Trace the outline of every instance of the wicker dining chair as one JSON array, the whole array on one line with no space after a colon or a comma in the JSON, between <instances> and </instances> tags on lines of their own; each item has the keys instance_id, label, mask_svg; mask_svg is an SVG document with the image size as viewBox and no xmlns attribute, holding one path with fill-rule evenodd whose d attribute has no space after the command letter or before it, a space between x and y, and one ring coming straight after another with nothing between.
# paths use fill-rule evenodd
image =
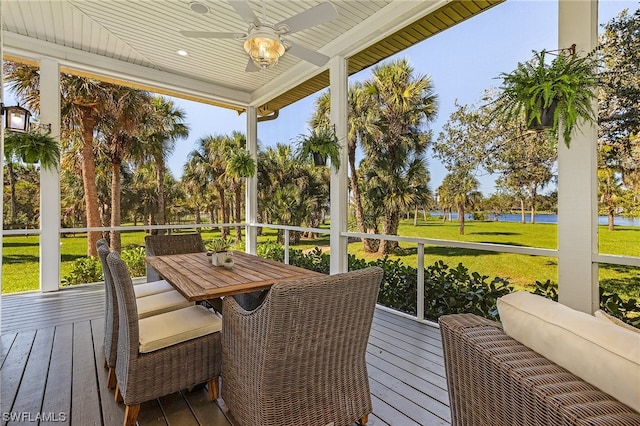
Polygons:
<instances>
[{"instance_id":1,"label":"wicker dining chair","mask_svg":"<svg viewBox=\"0 0 640 426\"><path fill-rule=\"evenodd\" d=\"M104 335L103 341L105 360L104 366L109 369L107 386L110 390L116 386L116 377L115 373L119 322L118 313L118 307L112 275L107 264L107 257L111 250L106 240L100 239L96 244L99 258L101 263L105 285L105 302ZM183 308L194 304L183 297L174 289L170 287L169 291L163 291L159 293L151 294L147 291L145 297L139 297L134 293L142 317L146 317L169 311ZM149 286L157 287L155 283L148 283L135 286L140 289Z\"/></svg>"},{"instance_id":2,"label":"wicker dining chair","mask_svg":"<svg viewBox=\"0 0 640 426\"><path fill-rule=\"evenodd\" d=\"M107 257L108 266L112 275L118 303L119 324L116 366L117 384L115 398L126 405L124 425L135 425L141 403L207 382L209 399L214 400L218 398L218 379L221 367L221 319L200 304L138 320L136 300L128 268L116 252L111 252Z\"/></svg>"},{"instance_id":3,"label":"wicker dining chair","mask_svg":"<svg viewBox=\"0 0 640 426\"><path fill-rule=\"evenodd\" d=\"M365 425L372 408L365 354L379 288L383 274L382 268L372 267L347 273L317 277L274 284L261 304L253 311L245 311L233 297L223 299L222 358L222 398L238 425L268 425L277 426L300 425L351 425L357 421Z\"/></svg>"},{"instance_id":4,"label":"wicker dining chair","mask_svg":"<svg viewBox=\"0 0 640 426\"><path fill-rule=\"evenodd\" d=\"M206 251L204 243L199 233L191 233L187 234L161 235L149 235L145 236L145 247L147 256L154 256L189 253L202 252ZM146 273L148 282L152 281L156 281L160 279L158 273L151 267L147 264Z\"/></svg>"}]
</instances>

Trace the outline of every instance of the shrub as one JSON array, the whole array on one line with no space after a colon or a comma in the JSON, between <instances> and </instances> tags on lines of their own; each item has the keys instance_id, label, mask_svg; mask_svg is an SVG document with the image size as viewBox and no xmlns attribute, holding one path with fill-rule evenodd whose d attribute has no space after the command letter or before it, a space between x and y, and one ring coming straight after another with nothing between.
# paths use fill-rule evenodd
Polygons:
<instances>
[{"instance_id":1,"label":"shrub","mask_svg":"<svg viewBox=\"0 0 640 426\"><path fill-rule=\"evenodd\" d=\"M513 291L507 280L496 276L489 282L489 277L473 272L460 263L457 267L450 267L441 260L425 269L425 307L424 318L436 321L441 315L459 313L471 313L498 321L497 299ZM363 269L369 266L377 266L383 269L384 274L378 296L379 304L413 315L417 314L417 269L403 264L399 259L393 261L387 257L369 262L349 254L348 261L349 270ZM600 308L631 325L640 328L640 302L633 298L625 302L616 294L600 293ZM290 249L290 264L319 272L328 274L330 269L330 255L316 248L306 253L296 249ZM257 251L260 256L280 261L284 260L284 247L276 242L272 241L258 245ZM541 295L555 301L558 300L557 284L548 280L544 282L536 281L534 294Z\"/></svg>"},{"instance_id":2,"label":"shrub","mask_svg":"<svg viewBox=\"0 0 640 426\"><path fill-rule=\"evenodd\" d=\"M132 277L141 277L146 275L146 264L145 260L146 254L144 247L133 247L121 251L120 256L125 263L129 269L130 273Z\"/></svg>"},{"instance_id":3,"label":"shrub","mask_svg":"<svg viewBox=\"0 0 640 426\"><path fill-rule=\"evenodd\" d=\"M102 269L99 260L93 257L85 257L77 259L73 262L71 272L61 280L61 285L64 286L96 282L103 280Z\"/></svg>"}]
</instances>

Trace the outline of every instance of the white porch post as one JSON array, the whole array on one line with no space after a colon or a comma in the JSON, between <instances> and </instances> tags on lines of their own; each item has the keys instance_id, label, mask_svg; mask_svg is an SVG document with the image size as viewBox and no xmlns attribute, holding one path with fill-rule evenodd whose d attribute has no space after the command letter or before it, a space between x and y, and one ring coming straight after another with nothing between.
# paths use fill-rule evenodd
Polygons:
<instances>
[{"instance_id":1,"label":"white porch post","mask_svg":"<svg viewBox=\"0 0 640 426\"><path fill-rule=\"evenodd\" d=\"M59 170L41 170L40 175L40 285L42 292L58 290L60 281L60 261L61 257L60 242L60 197ZM59 65L57 61L43 58L40 62L40 119L42 124L51 123L51 136L59 141L60 129L60 100Z\"/></svg>"},{"instance_id":2,"label":"white porch post","mask_svg":"<svg viewBox=\"0 0 640 426\"><path fill-rule=\"evenodd\" d=\"M347 111L348 80L347 59L340 56L331 59L330 65L331 113L331 121L335 128L336 135L340 143L340 168L336 171L332 163L331 168L330 193L330 218L331 222L330 241L331 254L330 259L330 273L334 274L348 271L347 237L341 236L341 232L346 232L348 217L348 187L347 176L348 152L346 139L348 122Z\"/></svg>"},{"instance_id":3,"label":"white porch post","mask_svg":"<svg viewBox=\"0 0 640 426\"><path fill-rule=\"evenodd\" d=\"M571 147L567 149L561 137L558 144L558 274L560 303L584 312L593 313L599 305L598 265L592 262L593 254L598 252L597 215L597 125L593 123L580 123L572 135ZM598 27L597 13L598 9L598 0L584 1L559 0L559 48L566 48L575 43L577 52L583 55L597 46Z\"/></svg>"},{"instance_id":4,"label":"white porch post","mask_svg":"<svg viewBox=\"0 0 640 426\"><path fill-rule=\"evenodd\" d=\"M247 224L245 228L245 252L252 254L256 254L257 242L257 229L253 224L257 223L257 174L252 177L246 179L245 202L245 221ZM253 158L257 161L257 116L255 107L248 107L246 112L247 114L247 149Z\"/></svg>"}]
</instances>

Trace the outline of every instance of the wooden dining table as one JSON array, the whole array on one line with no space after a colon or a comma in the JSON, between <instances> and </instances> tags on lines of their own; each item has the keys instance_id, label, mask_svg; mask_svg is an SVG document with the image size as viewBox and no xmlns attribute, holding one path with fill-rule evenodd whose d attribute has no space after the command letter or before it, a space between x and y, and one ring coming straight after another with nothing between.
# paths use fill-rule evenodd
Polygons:
<instances>
[{"instance_id":1,"label":"wooden dining table","mask_svg":"<svg viewBox=\"0 0 640 426\"><path fill-rule=\"evenodd\" d=\"M154 256L148 256L145 261L158 272L160 276L168 282L186 298L191 301L199 301L215 299L221 297L267 289L277 282L319 276L323 274L317 272L238 251L233 251L232 256L235 264L230 268L212 265L210 256L203 252L182 254Z\"/></svg>"}]
</instances>

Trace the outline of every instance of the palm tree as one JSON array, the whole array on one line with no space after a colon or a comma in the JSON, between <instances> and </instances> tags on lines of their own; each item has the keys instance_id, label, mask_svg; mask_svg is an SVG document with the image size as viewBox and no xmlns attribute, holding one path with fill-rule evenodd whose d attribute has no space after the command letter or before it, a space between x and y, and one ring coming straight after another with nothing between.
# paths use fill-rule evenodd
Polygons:
<instances>
[{"instance_id":1,"label":"palm tree","mask_svg":"<svg viewBox=\"0 0 640 426\"><path fill-rule=\"evenodd\" d=\"M138 144L137 147L144 148L142 152L133 154L143 162L149 159L153 160L156 170L157 203L155 217L155 223L162 225L166 224L165 211L165 189L163 184L166 170L166 161L174 151L178 140L188 138L190 127L184 123L185 111L181 108L176 106L172 100L160 96L156 96L151 99L151 113L141 137L145 144ZM156 233L163 234L165 230L157 230Z\"/></svg>"},{"instance_id":2,"label":"palm tree","mask_svg":"<svg viewBox=\"0 0 640 426\"><path fill-rule=\"evenodd\" d=\"M101 227L98 207L98 200L96 184L94 151L94 133L104 106L105 96L104 83L92 79L69 74L60 74L61 92L63 137L72 137L77 134L81 137L83 143L80 149L87 227ZM24 64L5 62L5 76L10 90L16 94L19 100L23 101L31 111L39 112L39 73L37 68ZM100 232L88 232L87 251L90 256L97 257L96 243L100 236Z\"/></svg>"},{"instance_id":3,"label":"palm tree","mask_svg":"<svg viewBox=\"0 0 640 426\"><path fill-rule=\"evenodd\" d=\"M189 161L192 162L192 166L200 178L205 177L207 184L212 186L218 192L218 197L220 216L223 223L229 223L229 213L227 209L226 198L226 189L228 185L226 170L226 164L229 154L227 137L223 135L218 135L214 136L206 136L199 139L196 143L196 149L189 154ZM227 238L229 233L228 227L223 226L221 230L221 238Z\"/></svg>"},{"instance_id":4,"label":"palm tree","mask_svg":"<svg viewBox=\"0 0 640 426\"><path fill-rule=\"evenodd\" d=\"M351 84L348 91L348 122L347 141L349 172L349 179L351 194L351 198L355 213L356 225L360 233L375 233L375 227L367 227L359 183L360 178L356 165L356 153L358 142L367 137L369 128L373 125L373 116L370 112L369 105L370 98L365 91L362 83L357 82ZM327 91L317 98L313 116L309 124L315 129L326 128L330 125L330 92ZM378 247L378 240L370 239L363 239L363 246L366 252L375 252Z\"/></svg>"},{"instance_id":5,"label":"palm tree","mask_svg":"<svg viewBox=\"0 0 640 426\"><path fill-rule=\"evenodd\" d=\"M422 157L430 140L430 133L425 133L422 129L425 123L434 119L436 112L436 100L431 79L425 76L414 76L414 71L405 58L376 66L373 70L372 79L364 83L364 89L369 96L369 113L373 115L371 123L368 127L368 137L362 139L365 154L370 158L372 167L366 172L374 175L386 189L385 210L381 232L388 235L397 235L401 212L413 202L412 185L415 173L426 173L426 166ZM383 255L388 254L397 246L397 242L382 240L377 253Z\"/></svg>"},{"instance_id":6,"label":"palm tree","mask_svg":"<svg viewBox=\"0 0 640 426\"><path fill-rule=\"evenodd\" d=\"M479 183L476 178L467 172L454 172L446 175L438 191L438 194L445 195L451 204L457 209L459 225L459 234L464 236L465 228L465 208L470 206L473 199L477 200L477 191Z\"/></svg>"},{"instance_id":7,"label":"palm tree","mask_svg":"<svg viewBox=\"0 0 640 426\"><path fill-rule=\"evenodd\" d=\"M139 148L131 150L133 143L145 143L137 138L137 133L150 114L150 96L147 92L122 86L110 85L105 85L108 95L106 102L106 107L101 117L100 129L101 135L100 140L103 144L111 165L111 227L119 227L121 223L121 169L123 161L130 158L131 151L140 152ZM118 252L121 248L120 231L112 230L110 234L111 247Z\"/></svg>"},{"instance_id":8,"label":"palm tree","mask_svg":"<svg viewBox=\"0 0 640 426\"><path fill-rule=\"evenodd\" d=\"M256 171L256 166L255 162L251 156L246 150L246 138L244 134L234 131L228 139L229 148L231 153L226 169L226 174L228 175L235 198L234 208L235 216L234 220L237 224L241 222L241 209L243 202L243 191L245 178L255 175ZM242 242L241 227L236 225L236 236L235 240L236 244Z\"/></svg>"}]
</instances>

